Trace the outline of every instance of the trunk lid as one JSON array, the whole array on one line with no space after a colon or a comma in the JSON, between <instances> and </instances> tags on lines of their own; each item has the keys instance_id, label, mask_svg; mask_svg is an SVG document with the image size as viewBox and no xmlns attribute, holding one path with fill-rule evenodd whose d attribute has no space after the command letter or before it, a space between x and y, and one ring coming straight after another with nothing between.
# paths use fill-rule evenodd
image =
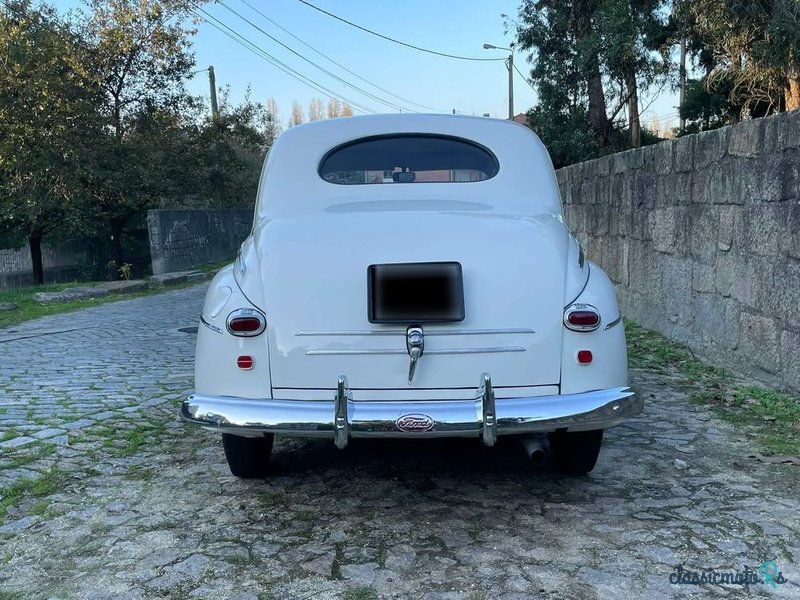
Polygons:
<instances>
[{"instance_id":1,"label":"trunk lid","mask_svg":"<svg viewBox=\"0 0 800 600\"><path fill-rule=\"evenodd\" d=\"M352 389L475 388L483 371L491 374L496 387L559 384L564 290L568 235L563 225L555 216L515 217L475 211L442 212L387 210L384 202L377 211L366 202L348 206L346 213L340 211L312 214L296 219L277 219L260 224L254 232L264 290L272 388L334 389L338 377L345 374ZM463 267L465 319L458 323L424 324L424 352L417 364L413 381L408 383L409 359L406 344L406 324L373 324L368 321L367 269L371 264L458 261Z\"/></svg>"}]
</instances>

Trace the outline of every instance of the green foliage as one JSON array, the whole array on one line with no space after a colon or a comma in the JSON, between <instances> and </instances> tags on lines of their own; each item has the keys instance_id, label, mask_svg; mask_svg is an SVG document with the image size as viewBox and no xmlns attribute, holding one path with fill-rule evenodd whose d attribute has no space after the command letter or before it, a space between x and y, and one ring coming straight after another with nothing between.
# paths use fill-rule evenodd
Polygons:
<instances>
[{"instance_id":1,"label":"green foliage","mask_svg":"<svg viewBox=\"0 0 800 600\"><path fill-rule=\"evenodd\" d=\"M191 173L192 182L183 186L180 201L180 205L208 208L240 207L252 203L255 197L261 168L276 128L274 117L262 104L252 101L248 92L241 104L233 106L229 103L227 92L221 96L219 118L201 120L199 125L185 124L186 159L182 167L184 172Z\"/></svg>"},{"instance_id":2,"label":"green foliage","mask_svg":"<svg viewBox=\"0 0 800 600\"><path fill-rule=\"evenodd\" d=\"M712 92L708 90L707 79L691 79L687 81L685 100L680 110L681 116L686 119L685 134L689 134L718 128L729 124L735 111L728 99L728 94L724 92L724 86L719 84L716 86L718 91Z\"/></svg>"},{"instance_id":3,"label":"green foliage","mask_svg":"<svg viewBox=\"0 0 800 600\"><path fill-rule=\"evenodd\" d=\"M64 477L60 471L54 468L43 473L39 479L24 479L16 481L7 487L0 490L0 521L4 518L9 507L17 505L24 497L42 497L50 495L59 490L63 482Z\"/></svg>"},{"instance_id":4,"label":"green foliage","mask_svg":"<svg viewBox=\"0 0 800 600\"><path fill-rule=\"evenodd\" d=\"M124 263L118 270L121 279L130 280L132 276L132 265L129 263Z\"/></svg>"},{"instance_id":5,"label":"green foliage","mask_svg":"<svg viewBox=\"0 0 800 600\"><path fill-rule=\"evenodd\" d=\"M0 222L6 232L5 237L15 245L30 237L38 239L57 227L63 227L71 216L74 205L84 199L78 179L80 163L85 159L83 151L91 140L100 134L96 110L101 91L86 68L90 55L74 27L58 19L53 9L46 6L35 8L26 0L18 0L0 5L0 125Z\"/></svg>"},{"instance_id":6,"label":"green foliage","mask_svg":"<svg viewBox=\"0 0 800 600\"><path fill-rule=\"evenodd\" d=\"M725 93L735 110L735 116L762 116L787 109L800 108L800 96L793 100L790 91L792 85L800 92L800 4L795 0L762 0L755 2L744 0L699 0L687 4L690 18L690 35L695 39L694 48L701 47L705 54L703 61L707 71L707 88L710 92Z\"/></svg>"},{"instance_id":7,"label":"green foliage","mask_svg":"<svg viewBox=\"0 0 800 600\"><path fill-rule=\"evenodd\" d=\"M525 0L520 7L520 20L516 30L518 47L531 52L531 78L537 88L538 101L529 113L529 123L549 148L557 168L618 150L642 145L642 132L639 123L639 91L664 80L669 71L668 49L664 42L667 25L661 14L666 0L572 0L565 2L550 0ZM628 111L624 118L619 117L627 105ZM627 131L627 143L619 134Z\"/></svg>"},{"instance_id":8,"label":"green foliage","mask_svg":"<svg viewBox=\"0 0 800 600\"><path fill-rule=\"evenodd\" d=\"M725 371L697 359L688 348L626 320L625 325L629 362L630 367L668 374L679 374L685 378L684 384L694 387L692 401L709 405L725 419L737 425L752 425L766 451L779 454L800 454L800 398L773 390L747 385L742 385L733 381Z\"/></svg>"},{"instance_id":9,"label":"green foliage","mask_svg":"<svg viewBox=\"0 0 800 600\"><path fill-rule=\"evenodd\" d=\"M546 107L539 104L528 113L528 124L535 131L547 148L556 169L576 163L596 158L607 152L601 146L594 134L585 109L580 107L570 108L558 111L552 111Z\"/></svg>"}]
</instances>

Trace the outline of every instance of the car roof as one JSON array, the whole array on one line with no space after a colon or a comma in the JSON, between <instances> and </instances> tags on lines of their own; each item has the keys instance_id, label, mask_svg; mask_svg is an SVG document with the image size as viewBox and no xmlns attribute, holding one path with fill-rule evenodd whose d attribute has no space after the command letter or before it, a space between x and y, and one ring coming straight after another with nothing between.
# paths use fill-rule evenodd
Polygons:
<instances>
[{"instance_id":1,"label":"car roof","mask_svg":"<svg viewBox=\"0 0 800 600\"><path fill-rule=\"evenodd\" d=\"M499 212L519 214L561 213L560 197L553 167L546 149L535 133L525 126L513 121L458 115L424 114L379 114L328 119L291 127L279 136L269 153L260 181L256 216L260 219L291 215L309 210L323 210L339 201L352 202L359 197L431 199L456 196L468 201L492 201ZM336 147L359 139L394 134L427 134L460 138L485 146L497 157L499 168L497 175L485 181L456 183L423 183L388 185L338 185L323 181L318 172L320 162L326 154Z\"/></svg>"}]
</instances>

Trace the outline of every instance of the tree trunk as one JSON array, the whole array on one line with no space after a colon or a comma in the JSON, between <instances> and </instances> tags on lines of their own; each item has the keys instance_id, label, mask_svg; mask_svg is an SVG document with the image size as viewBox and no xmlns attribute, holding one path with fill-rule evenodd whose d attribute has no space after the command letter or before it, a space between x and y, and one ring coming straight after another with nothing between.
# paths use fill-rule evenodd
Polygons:
<instances>
[{"instance_id":1,"label":"tree trunk","mask_svg":"<svg viewBox=\"0 0 800 600\"><path fill-rule=\"evenodd\" d=\"M29 235L28 239L31 257L34 282L37 285L41 285L44 283L43 272L42 249L41 250L42 235L42 231L35 231Z\"/></svg>"},{"instance_id":2,"label":"tree trunk","mask_svg":"<svg viewBox=\"0 0 800 600\"><path fill-rule=\"evenodd\" d=\"M641 129L638 98L638 87L635 72L629 72L626 78L626 83L629 95L628 104L630 136L631 148L637 148L641 147Z\"/></svg>"},{"instance_id":3,"label":"tree trunk","mask_svg":"<svg viewBox=\"0 0 800 600\"><path fill-rule=\"evenodd\" d=\"M800 73L790 73L785 90L785 105L786 111L790 111L800 109Z\"/></svg>"},{"instance_id":4,"label":"tree trunk","mask_svg":"<svg viewBox=\"0 0 800 600\"><path fill-rule=\"evenodd\" d=\"M594 55L588 64L586 73L587 81L589 119L593 130L603 146L607 146L610 141L610 131L599 61ZM574 17L575 37L579 43L593 37L595 33L592 17L596 8L596 2L592 0L577 0L574 5Z\"/></svg>"},{"instance_id":5,"label":"tree trunk","mask_svg":"<svg viewBox=\"0 0 800 600\"><path fill-rule=\"evenodd\" d=\"M111 238L113 255L117 268L121 268L124 263L123 249L122 244L122 234L124 223L123 219L115 218L110 221L111 231Z\"/></svg>"},{"instance_id":6,"label":"tree trunk","mask_svg":"<svg viewBox=\"0 0 800 600\"><path fill-rule=\"evenodd\" d=\"M610 130L602 81L598 64L596 65L593 73L588 81L589 118L592 127L603 146L607 146L610 141Z\"/></svg>"}]
</instances>

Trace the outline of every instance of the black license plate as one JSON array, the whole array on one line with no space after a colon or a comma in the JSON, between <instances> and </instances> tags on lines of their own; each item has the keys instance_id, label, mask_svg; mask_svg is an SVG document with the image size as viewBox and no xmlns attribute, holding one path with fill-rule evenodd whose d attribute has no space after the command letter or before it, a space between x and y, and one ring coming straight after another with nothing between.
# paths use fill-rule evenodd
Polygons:
<instances>
[{"instance_id":1,"label":"black license plate","mask_svg":"<svg viewBox=\"0 0 800 600\"><path fill-rule=\"evenodd\" d=\"M465 314L464 308L463 279L461 264L456 262L381 264L368 266L368 320L373 323L409 323L454 322L464 320Z\"/></svg>"}]
</instances>

